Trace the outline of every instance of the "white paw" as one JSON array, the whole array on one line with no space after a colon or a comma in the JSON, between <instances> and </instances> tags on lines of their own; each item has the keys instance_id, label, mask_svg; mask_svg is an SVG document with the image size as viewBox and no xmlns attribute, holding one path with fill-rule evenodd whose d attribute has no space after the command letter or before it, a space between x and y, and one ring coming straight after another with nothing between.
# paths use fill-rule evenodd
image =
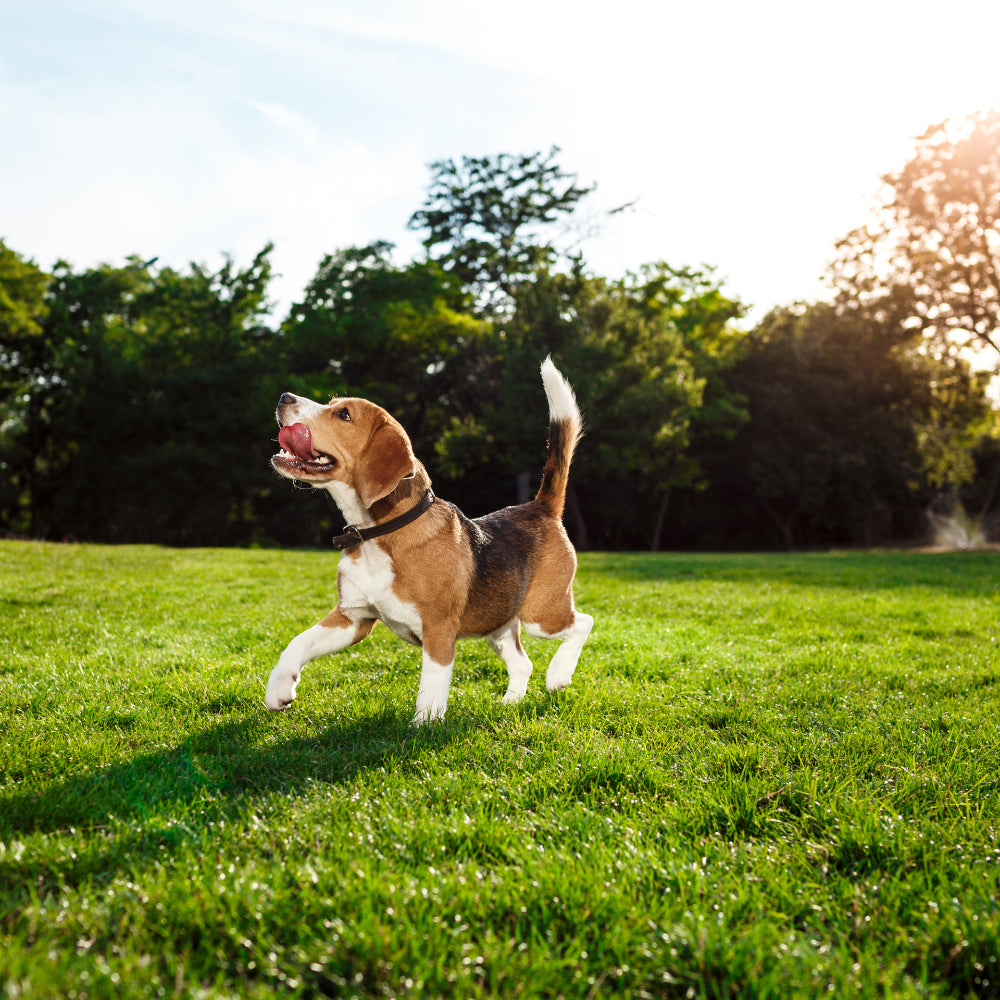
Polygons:
<instances>
[{"instance_id":1,"label":"white paw","mask_svg":"<svg viewBox=\"0 0 1000 1000\"><path fill-rule=\"evenodd\" d=\"M276 668L270 675L265 695L265 704L270 711L275 712L284 710L294 701L297 682L300 675L291 675Z\"/></svg>"},{"instance_id":2,"label":"white paw","mask_svg":"<svg viewBox=\"0 0 1000 1000\"><path fill-rule=\"evenodd\" d=\"M516 704L522 700L526 692L522 690L512 690L508 689L501 699L501 704Z\"/></svg>"},{"instance_id":3,"label":"white paw","mask_svg":"<svg viewBox=\"0 0 1000 1000\"><path fill-rule=\"evenodd\" d=\"M554 692L565 689L570 684L573 675L572 671L557 670L548 672L546 678L546 687L549 692Z\"/></svg>"},{"instance_id":4,"label":"white paw","mask_svg":"<svg viewBox=\"0 0 1000 1000\"><path fill-rule=\"evenodd\" d=\"M445 706L429 706L418 710L411 721L412 726L418 727L430 722L443 719L445 714Z\"/></svg>"}]
</instances>

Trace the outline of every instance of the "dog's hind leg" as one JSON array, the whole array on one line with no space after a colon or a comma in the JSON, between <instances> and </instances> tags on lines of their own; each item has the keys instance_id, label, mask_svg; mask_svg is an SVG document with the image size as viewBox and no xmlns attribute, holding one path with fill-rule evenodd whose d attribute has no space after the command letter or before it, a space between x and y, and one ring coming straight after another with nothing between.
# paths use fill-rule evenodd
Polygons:
<instances>
[{"instance_id":1,"label":"dog's hind leg","mask_svg":"<svg viewBox=\"0 0 1000 1000\"><path fill-rule=\"evenodd\" d=\"M272 711L279 711L288 707L295 698L295 691L303 666L307 663L322 656L338 652L360 641L369 635L375 623L375 619L362 619L356 622L349 618L338 607L315 625L296 636L283 651L268 680L265 698L266 707Z\"/></svg>"},{"instance_id":2,"label":"dog's hind leg","mask_svg":"<svg viewBox=\"0 0 1000 1000\"><path fill-rule=\"evenodd\" d=\"M593 626L594 619L591 615L571 609L571 620L569 625L556 631L548 631L542 623L524 623L525 632L535 637L550 639L559 639L561 643L551 660L546 673L546 686L549 691L556 691L568 686L572 678L580 654Z\"/></svg>"},{"instance_id":3,"label":"dog's hind leg","mask_svg":"<svg viewBox=\"0 0 1000 1000\"><path fill-rule=\"evenodd\" d=\"M507 690L502 699L502 703L515 703L521 700L526 692L528 681L532 671L532 664L520 641L520 623L517 619L487 637L493 649L506 665L509 680Z\"/></svg>"}]
</instances>

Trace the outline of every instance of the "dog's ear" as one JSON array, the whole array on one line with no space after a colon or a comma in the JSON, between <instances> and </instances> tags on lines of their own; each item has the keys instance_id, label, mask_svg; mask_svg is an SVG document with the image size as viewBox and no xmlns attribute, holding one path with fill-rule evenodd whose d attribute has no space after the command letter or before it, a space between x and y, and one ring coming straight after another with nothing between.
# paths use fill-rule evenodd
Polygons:
<instances>
[{"instance_id":1,"label":"dog's ear","mask_svg":"<svg viewBox=\"0 0 1000 1000\"><path fill-rule=\"evenodd\" d=\"M413 477L416 471L416 462L408 436L398 424L393 422L384 424L374 431L358 461L355 473L356 488L363 505L367 508L393 491L402 480Z\"/></svg>"}]
</instances>

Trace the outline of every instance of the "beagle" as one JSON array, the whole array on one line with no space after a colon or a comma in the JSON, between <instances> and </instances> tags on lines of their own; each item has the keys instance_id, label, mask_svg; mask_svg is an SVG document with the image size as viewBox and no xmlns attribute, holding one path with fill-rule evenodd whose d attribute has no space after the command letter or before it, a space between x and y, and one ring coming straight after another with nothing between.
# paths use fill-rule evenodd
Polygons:
<instances>
[{"instance_id":1,"label":"beagle","mask_svg":"<svg viewBox=\"0 0 1000 1000\"><path fill-rule=\"evenodd\" d=\"M520 626L531 636L562 640L547 669L546 686L551 692L568 686L594 618L575 609L572 590L577 558L561 521L571 460L583 426L573 390L548 357L540 368L549 408L549 451L536 499L471 520L452 504L434 496L427 470L414 456L408 436L400 424L382 408L361 398L335 398L325 406L285 392L276 411L281 451L270 460L279 474L329 491L350 526L333 543L342 550L338 574L339 604L327 616L289 642L269 677L264 701L272 712L287 708L293 701L303 666L316 658L343 650L368 636L378 619L403 640L422 647L422 664L414 725L445 716L458 638L485 637L506 665L509 680L503 703L518 702L523 696L533 667L520 642Z\"/></svg>"}]
</instances>

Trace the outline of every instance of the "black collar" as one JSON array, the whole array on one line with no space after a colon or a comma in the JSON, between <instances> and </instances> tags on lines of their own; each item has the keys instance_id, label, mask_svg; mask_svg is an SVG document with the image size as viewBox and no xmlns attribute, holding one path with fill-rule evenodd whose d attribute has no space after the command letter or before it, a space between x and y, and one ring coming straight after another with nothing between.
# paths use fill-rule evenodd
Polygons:
<instances>
[{"instance_id":1,"label":"black collar","mask_svg":"<svg viewBox=\"0 0 1000 1000\"><path fill-rule=\"evenodd\" d=\"M432 489L428 488L427 492L421 501L407 512L373 527L359 528L353 525L345 526L344 533L331 539L333 546L337 549L342 550L376 537L390 533L411 523L421 516L433 504L435 497Z\"/></svg>"}]
</instances>

